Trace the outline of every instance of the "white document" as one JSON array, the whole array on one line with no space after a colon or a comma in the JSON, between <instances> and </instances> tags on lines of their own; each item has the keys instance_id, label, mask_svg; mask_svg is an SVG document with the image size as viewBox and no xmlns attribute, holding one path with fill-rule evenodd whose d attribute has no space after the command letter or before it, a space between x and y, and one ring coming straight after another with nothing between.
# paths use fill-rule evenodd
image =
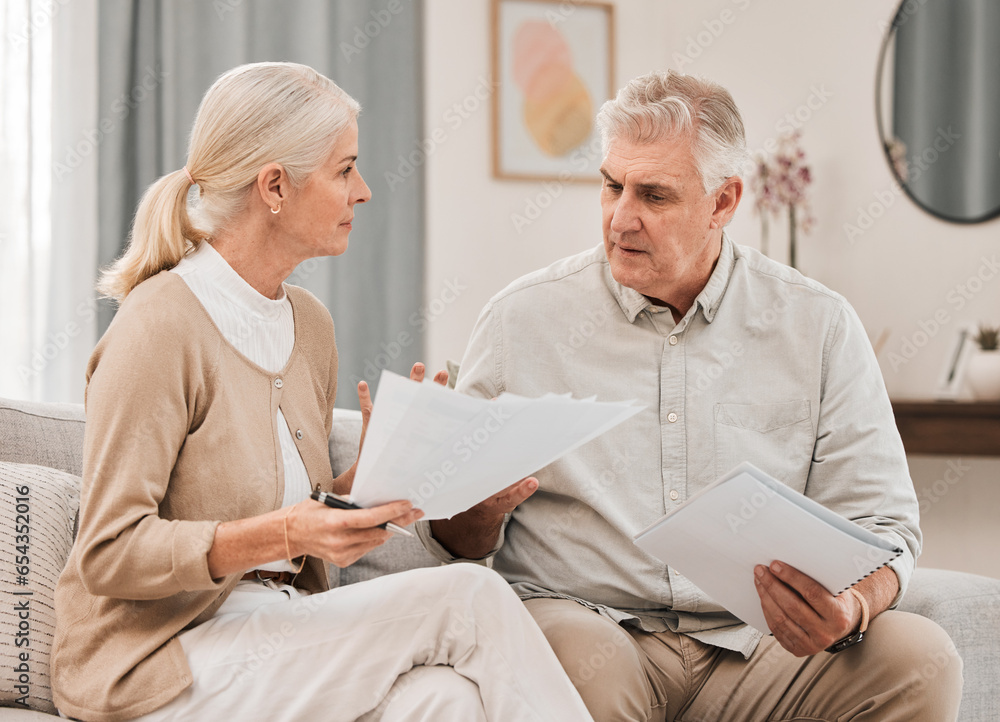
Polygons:
<instances>
[{"instance_id":1,"label":"white document","mask_svg":"<svg viewBox=\"0 0 1000 722\"><path fill-rule=\"evenodd\" d=\"M599 402L594 399L576 400L567 395L549 394L535 400L507 393L491 401L466 396L429 381L419 383L383 370L352 489L351 501L365 508L405 498L424 511L426 519L448 518L465 510L540 469L644 409L629 402Z\"/></svg>"},{"instance_id":2,"label":"white document","mask_svg":"<svg viewBox=\"0 0 1000 722\"><path fill-rule=\"evenodd\" d=\"M778 560L800 570L836 596L904 552L898 547L786 486L750 464L745 462L634 537L636 545L680 572L712 598L742 620L763 633L769 632L754 583L754 567Z\"/></svg>"}]
</instances>

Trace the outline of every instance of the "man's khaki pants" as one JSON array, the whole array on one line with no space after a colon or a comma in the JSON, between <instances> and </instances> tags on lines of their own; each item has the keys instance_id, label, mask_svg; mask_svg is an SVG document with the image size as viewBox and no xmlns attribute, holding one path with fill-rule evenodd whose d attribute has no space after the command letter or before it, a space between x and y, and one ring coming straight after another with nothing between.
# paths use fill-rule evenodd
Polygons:
<instances>
[{"instance_id":1,"label":"man's khaki pants","mask_svg":"<svg viewBox=\"0 0 1000 722\"><path fill-rule=\"evenodd\" d=\"M939 626L920 616L889 610L873 620L861 643L836 654L823 653L800 659L787 652L771 637L765 637L748 661L739 653L716 648L683 635L669 633L648 633L622 626L575 602L559 599L531 599L524 602L549 641L596 722L786 722L795 721L946 722L956 719L961 696L962 664L949 637Z\"/></svg>"}]
</instances>

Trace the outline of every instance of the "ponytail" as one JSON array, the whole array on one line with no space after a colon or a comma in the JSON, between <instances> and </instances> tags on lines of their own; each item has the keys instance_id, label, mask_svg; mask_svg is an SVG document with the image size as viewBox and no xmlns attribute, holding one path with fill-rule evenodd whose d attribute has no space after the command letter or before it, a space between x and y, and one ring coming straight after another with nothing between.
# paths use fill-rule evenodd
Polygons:
<instances>
[{"instance_id":1,"label":"ponytail","mask_svg":"<svg viewBox=\"0 0 1000 722\"><path fill-rule=\"evenodd\" d=\"M207 239L209 235L193 227L188 214L187 198L191 183L185 171L179 170L161 177L146 190L138 206L126 250L114 263L103 271L97 287L101 294L120 303L138 284L163 270L175 267L190 248Z\"/></svg>"}]
</instances>

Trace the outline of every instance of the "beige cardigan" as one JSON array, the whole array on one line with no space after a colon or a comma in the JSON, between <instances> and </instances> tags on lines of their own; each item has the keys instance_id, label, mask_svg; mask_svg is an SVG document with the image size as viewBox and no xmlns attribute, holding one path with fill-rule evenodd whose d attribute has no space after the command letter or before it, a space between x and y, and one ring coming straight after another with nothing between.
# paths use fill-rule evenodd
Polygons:
<instances>
[{"instance_id":1,"label":"beige cardigan","mask_svg":"<svg viewBox=\"0 0 1000 722\"><path fill-rule=\"evenodd\" d=\"M131 720L164 705L193 682L177 633L209 619L235 586L240 574L214 580L208 573L207 558L218 522L249 517L280 508L283 497L283 467L275 417L279 406L293 432L313 488L333 489L328 447L336 388L337 360L332 319L321 303L304 289L286 286L294 314L295 344L286 367L275 375L253 364L228 343L179 275L163 272L139 285L126 299L88 364L82 499L78 537L55 593L57 621L51 661L54 702L63 713L84 720ZM295 584L315 592L330 588L324 562L311 557Z\"/></svg>"}]
</instances>

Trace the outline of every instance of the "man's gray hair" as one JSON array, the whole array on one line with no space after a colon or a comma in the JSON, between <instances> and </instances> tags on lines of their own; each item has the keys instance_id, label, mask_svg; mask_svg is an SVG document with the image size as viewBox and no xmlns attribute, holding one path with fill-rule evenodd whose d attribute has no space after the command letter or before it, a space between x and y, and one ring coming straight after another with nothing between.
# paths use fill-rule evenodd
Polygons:
<instances>
[{"instance_id":1,"label":"man's gray hair","mask_svg":"<svg viewBox=\"0 0 1000 722\"><path fill-rule=\"evenodd\" d=\"M597 124L601 132L603 149L606 155L611 140L618 139L633 143L653 143L680 134L692 133L692 153L706 193L716 191L728 177L742 176L749 161L742 118L730 93L718 83L669 70L654 72L635 78L619 91L616 98L605 102L598 113Z\"/></svg>"}]
</instances>

